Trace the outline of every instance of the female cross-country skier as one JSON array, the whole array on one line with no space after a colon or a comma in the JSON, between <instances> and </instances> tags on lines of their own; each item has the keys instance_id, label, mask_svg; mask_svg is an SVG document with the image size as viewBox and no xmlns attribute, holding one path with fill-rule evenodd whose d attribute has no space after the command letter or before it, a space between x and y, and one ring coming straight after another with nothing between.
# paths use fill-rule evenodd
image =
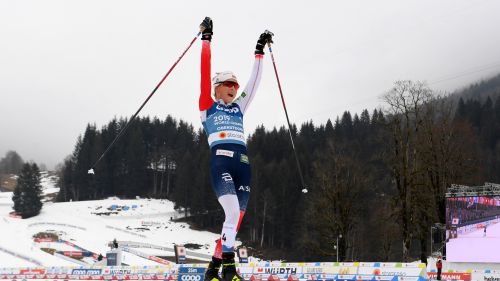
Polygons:
<instances>
[{"instance_id":1,"label":"female cross-country skier","mask_svg":"<svg viewBox=\"0 0 500 281\"><path fill-rule=\"evenodd\" d=\"M201 69L201 91L199 99L199 108L204 129L207 135L211 151L210 165L212 186L225 214L225 220L223 224L221 236L216 245L214 254L205 274L205 281L245 281L236 271L234 247L236 235L245 212L249 198L251 173L243 127L243 116L255 94L261 78L265 44L272 43L272 34L267 31L260 35L256 45L254 66L249 81L240 96L236 98L240 85L235 75L229 71L216 73L211 82L211 42L213 31L213 24L210 18L206 17L199 27L202 32ZM222 279L217 275L222 264ZM215 102L212 97L212 85L214 89Z\"/></svg>"}]
</instances>

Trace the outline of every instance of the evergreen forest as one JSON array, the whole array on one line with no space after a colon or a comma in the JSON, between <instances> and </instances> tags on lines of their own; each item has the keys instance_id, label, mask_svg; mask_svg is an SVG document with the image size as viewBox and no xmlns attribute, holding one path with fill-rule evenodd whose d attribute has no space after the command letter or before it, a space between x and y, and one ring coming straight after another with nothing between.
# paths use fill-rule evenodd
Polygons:
<instances>
[{"instance_id":1,"label":"evergreen forest","mask_svg":"<svg viewBox=\"0 0 500 281\"><path fill-rule=\"evenodd\" d=\"M486 182L500 183L500 84L496 78L464 88L464 95L440 96L423 82L399 81L382 97L384 107L355 113L347 111L323 124L307 123L292 125L292 133L308 193L303 193L287 126L272 128L259 127L249 134L247 142L252 171L251 197L238 238L257 255L291 261L331 261L337 257L336 241L340 261L410 261L423 259L430 254L430 227L436 223L445 223L445 191L453 184L482 185ZM173 200L194 228L219 232L225 216L210 185L209 162L210 152L205 133L182 121L168 115L166 118L142 117L133 121L127 131L98 164L92 176L87 172L127 122L127 118L114 119L100 129L89 123L77 141L73 152L61 164L58 201L95 200L115 196L122 198L146 197Z\"/></svg>"}]
</instances>

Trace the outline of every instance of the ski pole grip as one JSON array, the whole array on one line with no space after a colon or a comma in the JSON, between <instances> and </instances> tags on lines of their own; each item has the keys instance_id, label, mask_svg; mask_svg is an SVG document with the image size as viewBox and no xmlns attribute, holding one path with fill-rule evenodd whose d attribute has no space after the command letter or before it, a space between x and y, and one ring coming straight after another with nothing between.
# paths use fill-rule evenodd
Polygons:
<instances>
[{"instance_id":1,"label":"ski pole grip","mask_svg":"<svg viewBox=\"0 0 500 281\"><path fill-rule=\"evenodd\" d=\"M267 44L269 49L271 49L271 43L274 43L272 39L272 38L274 35L274 33L266 29L264 32L264 34L270 35L269 36L269 40L267 40Z\"/></svg>"},{"instance_id":2,"label":"ski pole grip","mask_svg":"<svg viewBox=\"0 0 500 281\"><path fill-rule=\"evenodd\" d=\"M274 33L266 29L266 30L263 32L272 36L274 36Z\"/></svg>"}]
</instances>

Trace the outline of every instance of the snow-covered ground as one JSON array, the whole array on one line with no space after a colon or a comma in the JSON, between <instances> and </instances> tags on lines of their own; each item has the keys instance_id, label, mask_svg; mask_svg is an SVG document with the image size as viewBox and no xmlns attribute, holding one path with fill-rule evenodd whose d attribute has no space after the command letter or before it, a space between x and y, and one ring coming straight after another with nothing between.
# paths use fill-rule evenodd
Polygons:
<instances>
[{"instance_id":1,"label":"snow-covered ground","mask_svg":"<svg viewBox=\"0 0 500 281\"><path fill-rule=\"evenodd\" d=\"M13 267L34 266L38 264L45 266L73 266L77 264L43 252L40 248L50 248L60 251L78 251L69 245L52 242L35 243L33 236L40 232L48 232L57 233L60 238L92 252L105 254L109 250L108 243L113 240L138 242L147 243L163 247L172 248L174 244L183 244L192 243L201 245L201 249L195 250L188 250L202 254L211 255L213 249L214 241L218 238L218 234L190 229L188 224L173 222L171 218L179 216L174 209L174 203L167 200L140 199L132 200L122 200L115 198L105 200L76 202L57 203L45 202L41 214L33 218L23 220L8 216L12 209L12 192L1 192L0 197L0 267ZM158 263L124 252L123 262L130 265L158 265ZM57 191L54 178L50 179L45 176L42 182L45 195ZM173 256L172 252L157 250L135 249L142 252L168 256ZM32 258L31 262L18 256Z\"/></svg>"},{"instance_id":2,"label":"snow-covered ground","mask_svg":"<svg viewBox=\"0 0 500 281\"><path fill-rule=\"evenodd\" d=\"M45 195L57 193L59 192L59 188L57 187L56 186L58 180L57 176L46 171L42 171L41 174L40 172L41 176L42 194Z\"/></svg>"},{"instance_id":3,"label":"snow-covered ground","mask_svg":"<svg viewBox=\"0 0 500 281\"><path fill-rule=\"evenodd\" d=\"M448 261L459 262L496 262L500 261L500 223L496 223L488 226L486 235L484 235L484 229L482 228L470 233L462 235L455 239L451 239L447 244L447 257Z\"/></svg>"}]
</instances>

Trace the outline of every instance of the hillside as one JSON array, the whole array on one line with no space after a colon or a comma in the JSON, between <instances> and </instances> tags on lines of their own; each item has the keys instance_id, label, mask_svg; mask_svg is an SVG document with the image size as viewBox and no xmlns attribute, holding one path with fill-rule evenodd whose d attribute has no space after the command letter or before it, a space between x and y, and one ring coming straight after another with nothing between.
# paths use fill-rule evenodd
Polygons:
<instances>
[{"instance_id":1,"label":"hillside","mask_svg":"<svg viewBox=\"0 0 500 281\"><path fill-rule=\"evenodd\" d=\"M15 187L17 181L16 180L17 177L15 175L9 174L0 174L0 191L13 191Z\"/></svg>"},{"instance_id":2,"label":"hillside","mask_svg":"<svg viewBox=\"0 0 500 281\"><path fill-rule=\"evenodd\" d=\"M489 96L492 100L496 100L500 95L500 74L499 74L491 78L485 79L475 83L469 85L452 93L449 97L451 100L457 103L460 98L466 100L471 99L480 101L481 103L485 101Z\"/></svg>"},{"instance_id":3,"label":"hillside","mask_svg":"<svg viewBox=\"0 0 500 281\"><path fill-rule=\"evenodd\" d=\"M104 255L109 248L108 243L115 239L119 241L125 241L148 244L149 249L135 249L136 254L124 253L123 263L133 265L159 265L160 263L140 257L137 253L149 256L172 257L174 252L168 250L175 244L190 244L194 249L187 254L195 254L197 260L208 260L211 254L213 242L218 238L217 234L201 231L191 230L188 224L173 221L181 215L175 211L173 202L166 200L139 199L131 200L121 200L117 198L110 198L105 200L58 203L46 202L40 215L32 218L23 220L8 216L12 209L11 192L0 192L0 228L2 232L0 239L0 263L3 267L36 266L34 265L56 266L79 265L78 261L50 254L41 250L45 248L48 252L64 252L85 250L97 254L101 253ZM45 173L42 182L44 194L49 195L58 190L54 185L56 179ZM35 242L34 237L37 233L39 238L57 235L58 239L67 243L45 242L43 238ZM86 257L79 260L84 263L92 265L95 261L95 257Z\"/></svg>"}]
</instances>

